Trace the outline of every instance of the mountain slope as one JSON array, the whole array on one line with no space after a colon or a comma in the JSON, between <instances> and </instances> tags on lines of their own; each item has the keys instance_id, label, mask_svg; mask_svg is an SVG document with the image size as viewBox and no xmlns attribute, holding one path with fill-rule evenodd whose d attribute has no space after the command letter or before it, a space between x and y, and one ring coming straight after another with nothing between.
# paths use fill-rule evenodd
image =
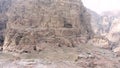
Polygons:
<instances>
[{"instance_id":1,"label":"mountain slope","mask_svg":"<svg viewBox=\"0 0 120 68\"><path fill-rule=\"evenodd\" d=\"M79 0L71 0L73 1L65 0L25 0L27 1L21 0L14 0L12 4L7 13L7 15L9 19L7 25L7 32L5 38L4 47L3 45L4 51L28 52L37 51L41 51L42 48L47 48L47 46L63 46L72 47L80 44L79 40L83 38L85 39L89 39L92 35L93 34L91 28L89 21L90 21L90 16L82 4L83 3ZM75 44L75 40L78 40L77 44L76 42Z\"/></svg>"}]
</instances>

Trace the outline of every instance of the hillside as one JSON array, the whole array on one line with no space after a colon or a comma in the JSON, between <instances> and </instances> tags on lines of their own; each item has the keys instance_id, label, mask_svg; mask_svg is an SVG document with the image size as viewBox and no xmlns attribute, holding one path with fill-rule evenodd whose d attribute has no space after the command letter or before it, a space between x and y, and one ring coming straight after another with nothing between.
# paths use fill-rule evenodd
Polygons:
<instances>
[{"instance_id":1,"label":"hillside","mask_svg":"<svg viewBox=\"0 0 120 68\"><path fill-rule=\"evenodd\" d=\"M106 35L107 24L101 24L102 18L102 17L90 10L86 9L81 1L82 0L0 0L0 20L1 26L0 24L1 32L3 29L3 33L1 33L2 40L1 44L0 61L0 68L119 68L120 66L120 54L116 53L111 50L110 41L106 36L104 37L103 35Z\"/></svg>"},{"instance_id":2,"label":"hillside","mask_svg":"<svg viewBox=\"0 0 120 68\"><path fill-rule=\"evenodd\" d=\"M39 0L26 0L28 1L20 0L15 0L17 1L12 1L14 2L9 9L7 13L8 19L7 28L7 32L5 37L5 41L3 47L4 50L2 51L26 52L41 51L42 47L48 48L46 47L49 46L62 46L73 47L79 45L80 41L79 40L83 38L83 39L87 39L85 41L91 37L93 33L92 34L91 26L89 22L90 21L90 17L89 13L86 12L86 10L82 4L80 0L75 0L71 1L67 0L66 1L62 0L45 0L47 1ZM76 44L75 41L78 40L78 41Z\"/></svg>"}]
</instances>

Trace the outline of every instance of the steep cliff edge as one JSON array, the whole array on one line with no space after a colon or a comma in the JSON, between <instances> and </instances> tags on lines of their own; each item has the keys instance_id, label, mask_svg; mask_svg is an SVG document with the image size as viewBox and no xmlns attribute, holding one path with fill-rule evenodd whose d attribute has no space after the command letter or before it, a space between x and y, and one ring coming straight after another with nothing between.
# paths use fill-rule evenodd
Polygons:
<instances>
[{"instance_id":1,"label":"steep cliff edge","mask_svg":"<svg viewBox=\"0 0 120 68\"><path fill-rule=\"evenodd\" d=\"M27 52L40 51L46 48L51 47L62 47L64 46L69 47L73 47L78 45L81 43L86 43L87 41L93 34L90 24L90 15L86 10L82 4L81 0L13 0L13 1L7 12L8 20L7 27L4 44L3 49L4 49L3 51L22 52Z\"/></svg>"}]
</instances>

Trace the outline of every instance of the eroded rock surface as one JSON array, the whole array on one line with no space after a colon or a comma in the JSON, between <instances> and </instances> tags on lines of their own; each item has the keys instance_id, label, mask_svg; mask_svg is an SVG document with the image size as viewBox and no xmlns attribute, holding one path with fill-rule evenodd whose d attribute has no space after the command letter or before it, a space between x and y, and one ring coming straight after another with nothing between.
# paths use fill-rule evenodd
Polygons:
<instances>
[{"instance_id":1,"label":"eroded rock surface","mask_svg":"<svg viewBox=\"0 0 120 68\"><path fill-rule=\"evenodd\" d=\"M110 47L111 43L107 38L100 36L94 36L91 40L90 39L88 43L94 46L101 47L99 48L111 49L111 45Z\"/></svg>"},{"instance_id":2,"label":"eroded rock surface","mask_svg":"<svg viewBox=\"0 0 120 68\"><path fill-rule=\"evenodd\" d=\"M109 40L104 37L98 35L93 37L93 32L99 34L99 32L95 31L100 29L92 30L90 23L91 17L90 15L82 4L81 0L0 0L0 3L4 3L4 8L6 4L7 6L8 4L7 9L0 8L1 9L2 9L2 13L4 12L3 19L8 19L4 21L7 22L7 27L5 35L5 39L4 43L3 48L4 49L2 53L0 53L0 68L119 68L120 66L120 60L119 55L114 53L115 52L119 50L119 48L114 50L114 52L108 49L101 49L104 48L112 48L108 46L110 44ZM100 22L96 23L92 22L92 27L97 28L98 24L100 24ZM99 47L103 47L101 48L97 48ZM3 5L0 5L1 6L3 7ZM92 39L89 41L87 40ZM6 18L4 18L5 15ZM95 19L98 20L98 18ZM1 22L1 17L0 20ZM91 20L94 21L96 20Z\"/></svg>"},{"instance_id":3,"label":"eroded rock surface","mask_svg":"<svg viewBox=\"0 0 120 68\"><path fill-rule=\"evenodd\" d=\"M120 38L120 11L112 11L104 12L103 14L99 15L92 11L88 10L89 13L90 11L91 17L91 22L92 28L95 34L103 39L104 41L101 42L97 42L93 43L93 39L96 41L100 41L102 39L98 38L100 39L94 39L94 38L93 36L92 42L94 46L94 44L99 47L103 46L101 47L106 48L106 46L115 52L119 50L120 52L119 46L120 48L120 42L119 44Z\"/></svg>"},{"instance_id":4,"label":"eroded rock surface","mask_svg":"<svg viewBox=\"0 0 120 68\"><path fill-rule=\"evenodd\" d=\"M8 10L11 4L11 0L0 0L0 50L2 50L2 48L4 41L4 36L6 35L4 35L6 27L6 24L8 20L8 18L6 14L6 13Z\"/></svg>"},{"instance_id":5,"label":"eroded rock surface","mask_svg":"<svg viewBox=\"0 0 120 68\"><path fill-rule=\"evenodd\" d=\"M56 46L60 47L64 46L69 47L73 47L80 44L81 43L86 43L87 40L93 35L90 24L90 16L82 4L81 0L13 0L13 2L7 13L8 19L7 28L5 37L4 48L3 46L4 51L23 52L27 52L40 51L46 48L48 47L46 46Z\"/></svg>"}]
</instances>

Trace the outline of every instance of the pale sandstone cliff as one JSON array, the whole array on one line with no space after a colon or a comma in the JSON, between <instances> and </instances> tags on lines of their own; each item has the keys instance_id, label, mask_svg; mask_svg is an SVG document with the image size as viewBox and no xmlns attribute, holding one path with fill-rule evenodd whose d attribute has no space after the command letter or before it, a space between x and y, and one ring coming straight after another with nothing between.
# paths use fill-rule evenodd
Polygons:
<instances>
[{"instance_id":1,"label":"pale sandstone cliff","mask_svg":"<svg viewBox=\"0 0 120 68\"><path fill-rule=\"evenodd\" d=\"M119 50L120 45L119 40L120 42L120 11L109 11L105 12L101 15L99 15L94 12L89 10L89 11L91 15L91 22L92 28L94 32L97 36L98 37L95 37L90 41L92 44L93 45L104 48L108 48L114 51L115 53L116 51L120 52L120 48Z\"/></svg>"}]
</instances>

